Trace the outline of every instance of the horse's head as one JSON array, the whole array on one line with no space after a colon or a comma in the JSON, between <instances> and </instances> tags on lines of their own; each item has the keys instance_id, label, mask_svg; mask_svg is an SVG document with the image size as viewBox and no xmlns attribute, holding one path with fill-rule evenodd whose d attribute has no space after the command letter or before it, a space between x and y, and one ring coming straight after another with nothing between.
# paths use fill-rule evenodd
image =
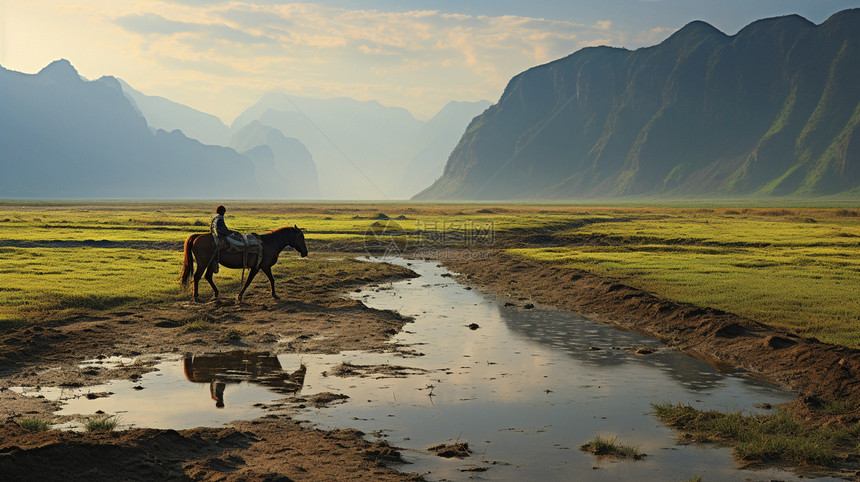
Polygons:
<instances>
[{"instance_id":1,"label":"horse's head","mask_svg":"<svg viewBox=\"0 0 860 482\"><path fill-rule=\"evenodd\" d=\"M291 246L299 252L302 258L306 257L308 255L308 251L306 246L304 237L303 233L300 228L294 225L295 235L293 242L292 241Z\"/></svg>"}]
</instances>

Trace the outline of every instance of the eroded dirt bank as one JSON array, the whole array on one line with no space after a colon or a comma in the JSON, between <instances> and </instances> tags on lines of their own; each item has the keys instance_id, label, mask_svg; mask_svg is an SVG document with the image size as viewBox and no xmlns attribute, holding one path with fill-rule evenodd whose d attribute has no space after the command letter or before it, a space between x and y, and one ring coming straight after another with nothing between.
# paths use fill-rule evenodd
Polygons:
<instances>
[{"instance_id":1,"label":"eroded dirt bank","mask_svg":"<svg viewBox=\"0 0 860 482\"><path fill-rule=\"evenodd\" d=\"M181 301L160 307L111 313L35 325L0 335L0 471L6 480L63 479L181 480L186 479L225 480L412 480L417 476L382 466L399 458L396 451L382 442L368 443L357 430L324 432L299 425L291 419L289 403L271 409L268 416L228 427L175 430L136 429L114 432L26 431L16 423L24 417L51 420L58 403L14 393L10 386L90 386L112 379L136 379L153 368L151 363L128 364L119 368L79 367L81 360L108 357L133 357L143 354L196 354L237 350L268 351L274 353L334 353L345 350L396 350L387 341L410 321L392 312L371 310L359 302L342 298L344 292L358 286L414 276L409 270L390 265L356 262L347 269L323 270L288 283L279 281L280 301L269 297L267 283L255 283L244 304L234 302L228 289L221 294L226 298L200 303Z\"/></svg>"},{"instance_id":2,"label":"eroded dirt bank","mask_svg":"<svg viewBox=\"0 0 860 482\"><path fill-rule=\"evenodd\" d=\"M468 256L444 261L445 265L465 278L468 283L476 284L522 305L538 302L578 312L591 319L650 336L720 367L746 370L752 374L783 383L801 394L793 409L802 413L804 405L818 405L827 401L843 401L854 409L838 416L849 422L860 420L857 407L860 398L860 352L854 349L822 343L817 340L777 331L750 320L712 308L702 308L662 299L647 292L582 271L554 266L550 264L516 258L500 253L487 253L487 256Z\"/></svg>"}]
</instances>

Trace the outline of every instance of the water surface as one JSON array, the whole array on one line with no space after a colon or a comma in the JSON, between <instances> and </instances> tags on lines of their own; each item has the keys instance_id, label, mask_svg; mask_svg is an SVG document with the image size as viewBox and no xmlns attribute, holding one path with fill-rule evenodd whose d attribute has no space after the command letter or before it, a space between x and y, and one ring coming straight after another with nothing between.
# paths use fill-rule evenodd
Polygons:
<instances>
[{"instance_id":1,"label":"water surface","mask_svg":"<svg viewBox=\"0 0 860 482\"><path fill-rule=\"evenodd\" d=\"M775 470L753 472L737 470L729 449L676 444L676 433L660 425L651 413L650 402L682 402L703 409L766 412L754 407L792 400L794 394L762 381L717 370L705 362L671 350L655 340L595 323L567 311L542 308L506 307L499 300L451 280L450 273L432 262L386 259L413 269L422 276L351 294L373 308L395 310L416 320L393 340L425 354L407 359L393 355L348 353L337 356L302 357L312 367L330 367L343 361L357 364L386 363L426 368L430 373L402 379L345 379L321 376L321 369L309 370L305 391L342 391L352 398L345 404L299 415L324 428L353 427L407 449L404 457L413 464L402 469L426 474L431 479L544 480L680 480L702 475L705 480L793 480L793 474ZM641 462L600 460L577 449L596 435L615 437L621 442L638 445L647 456ZM425 452L428 445L467 440L474 454L467 460L444 460ZM488 468L483 472L462 472L471 467Z\"/></svg>"}]
</instances>

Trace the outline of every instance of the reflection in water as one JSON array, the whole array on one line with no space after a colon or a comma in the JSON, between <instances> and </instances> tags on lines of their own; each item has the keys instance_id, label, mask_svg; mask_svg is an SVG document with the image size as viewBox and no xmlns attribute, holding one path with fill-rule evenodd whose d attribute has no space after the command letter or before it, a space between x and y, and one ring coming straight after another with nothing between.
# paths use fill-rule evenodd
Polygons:
<instances>
[{"instance_id":1,"label":"reflection in water","mask_svg":"<svg viewBox=\"0 0 860 482\"><path fill-rule=\"evenodd\" d=\"M393 340L400 345L411 346L425 355L405 361L392 354L348 353L337 355L304 355L311 369L306 380L306 390L343 393L351 397L347 403L321 410L309 409L301 416L324 428L353 428L381 437L402 448L410 465L405 470L422 473L427 480L634 480L681 480L701 476L706 480L799 480L792 474L776 470L757 472L737 470L728 448L676 445L676 433L654 420L650 402L680 402L704 409L753 411L762 402L775 404L795 397L771 385L720 372L704 362L669 349L657 341L582 319L573 313L556 310L504 308L498 300L457 283L448 272L434 263L416 260L385 259L414 269L421 277L367 289L349 295L376 309L390 309L415 319ZM356 364L405 364L428 372L403 379L343 378L319 375L344 361ZM649 457L637 462L600 462L576 449L599 434L638 446ZM426 451L430 445L467 440L475 453L463 461L442 460Z\"/></svg>"},{"instance_id":2,"label":"reflection in water","mask_svg":"<svg viewBox=\"0 0 860 482\"><path fill-rule=\"evenodd\" d=\"M243 351L239 350L225 353L211 353L200 355L186 355L183 361L184 374L187 380L197 383L208 383L210 387L210 395L216 407L221 408L225 406L224 393L227 383L236 384L246 381L265 386L273 391L286 394L299 392L303 385L307 368L303 363L295 372L291 373L284 371L278 358L266 352Z\"/></svg>"},{"instance_id":3,"label":"reflection in water","mask_svg":"<svg viewBox=\"0 0 860 482\"><path fill-rule=\"evenodd\" d=\"M37 387L21 387L18 391L27 395L40 396L65 402L56 415L70 415L100 413L119 415L122 428L143 427L174 429L221 426L232 421L254 419L264 414L267 406L283 404L284 394L295 394L303 388L307 368L298 360L284 360L265 352L233 351L175 358L169 356L154 366L154 370L134 380L112 380L102 385L68 389L56 389ZM87 393L110 393L108 397L88 397ZM295 369L291 374L285 366Z\"/></svg>"},{"instance_id":4,"label":"reflection in water","mask_svg":"<svg viewBox=\"0 0 860 482\"><path fill-rule=\"evenodd\" d=\"M222 408L225 406L224 399L224 391L226 387L226 383L222 381L218 380L214 380L210 382L210 395L213 400L215 400L217 408Z\"/></svg>"},{"instance_id":5,"label":"reflection in water","mask_svg":"<svg viewBox=\"0 0 860 482\"><path fill-rule=\"evenodd\" d=\"M561 351L586 365L605 367L619 366L629 363L639 363L658 368L683 386L696 391L718 388L723 385L724 375L714 371L713 367L707 363L674 350L669 350L656 340L589 321L571 312L548 309L533 310L500 308L499 315L511 331L525 338ZM631 356L640 346L649 348L646 356ZM754 379L745 381L755 383Z\"/></svg>"}]
</instances>

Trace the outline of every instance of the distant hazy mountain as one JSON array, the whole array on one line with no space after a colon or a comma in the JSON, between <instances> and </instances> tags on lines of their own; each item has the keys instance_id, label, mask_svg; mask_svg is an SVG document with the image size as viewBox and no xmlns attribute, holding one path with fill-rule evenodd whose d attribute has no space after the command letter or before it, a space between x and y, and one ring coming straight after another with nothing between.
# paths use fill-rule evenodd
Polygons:
<instances>
[{"instance_id":1,"label":"distant hazy mountain","mask_svg":"<svg viewBox=\"0 0 860 482\"><path fill-rule=\"evenodd\" d=\"M450 157L441 178L415 198L440 199L591 198L625 196L743 196L860 194L860 8L840 12L818 26L798 16L760 20L730 37L703 22L692 22L657 46L635 50L601 47L583 49L565 58L523 72L511 80L498 103L473 120Z\"/></svg>"},{"instance_id":2,"label":"distant hazy mountain","mask_svg":"<svg viewBox=\"0 0 860 482\"><path fill-rule=\"evenodd\" d=\"M232 126L234 133L254 120L273 127L290 137L299 139L311 152L319 170L320 186L323 197L339 199L352 198L383 198L395 196L394 187L401 177L405 163L411 156L410 148L422 123L404 109L383 106L376 101L362 102L347 98L321 99L290 97L277 93L268 93L256 104L237 117Z\"/></svg>"},{"instance_id":3,"label":"distant hazy mountain","mask_svg":"<svg viewBox=\"0 0 860 482\"><path fill-rule=\"evenodd\" d=\"M384 106L374 101L358 101L346 98L318 99L289 96L279 93L267 93L256 103L236 118L231 128L237 132L255 120L279 130L286 136L300 140L312 154L318 168L320 189L324 198L343 199L364 198L406 198L425 187L439 175L431 165L442 165L470 119L486 106L480 103L455 104L443 110L435 121L425 122L415 119L406 109Z\"/></svg>"},{"instance_id":4,"label":"distant hazy mountain","mask_svg":"<svg viewBox=\"0 0 860 482\"><path fill-rule=\"evenodd\" d=\"M320 195L317 170L312 155L302 143L294 138L286 137L277 129L264 125L258 121L253 121L235 134L232 139L231 146L255 162L258 183L264 191L272 193L272 197L281 198L318 199Z\"/></svg>"},{"instance_id":5,"label":"distant hazy mountain","mask_svg":"<svg viewBox=\"0 0 860 482\"><path fill-rule=\"evenodd\" d=\"M52 198L230 198L253 197L257 191L253 162L229 148L206 146L177 132L151 131L143 117L124 95L118 81L110 76L92 82L81 78L68 61L62 60L51 63L36 75L23 74L0 68L0 198L25 197Z\"/></svg>"},{"instance_id":6,"label":"distant hazy mountain","mask_svg":"<svg viewBox=\"0 0 860 482\"><path fill-rule=\"evenodd\" d=\"M229 128L217 117L174 102L162 97L146 95L136 90L122 80L118 79L123 91L132 99L143 115L150 127L154 130L162 129L167 131L180 130L188 137L196 139L205 144L225 146L229 144L231 133Z\"/></svg>"},{"instance_id":7,"label":"distant hazy mountain","mask_svg":"<svg viewBox=\"0 0 860 482\"><path fill-rule=\"evenodd\" d=\"M470 120L480 114L492 104L488 101L470 102L460 102L452 101L445 106L421 128L419 135L414 147L418 151L406 164L403 176L398 186L402 195L411 196L426 188L442 175L445 164L449 156L463 134Z\"/></svg>"}]
</instances>

